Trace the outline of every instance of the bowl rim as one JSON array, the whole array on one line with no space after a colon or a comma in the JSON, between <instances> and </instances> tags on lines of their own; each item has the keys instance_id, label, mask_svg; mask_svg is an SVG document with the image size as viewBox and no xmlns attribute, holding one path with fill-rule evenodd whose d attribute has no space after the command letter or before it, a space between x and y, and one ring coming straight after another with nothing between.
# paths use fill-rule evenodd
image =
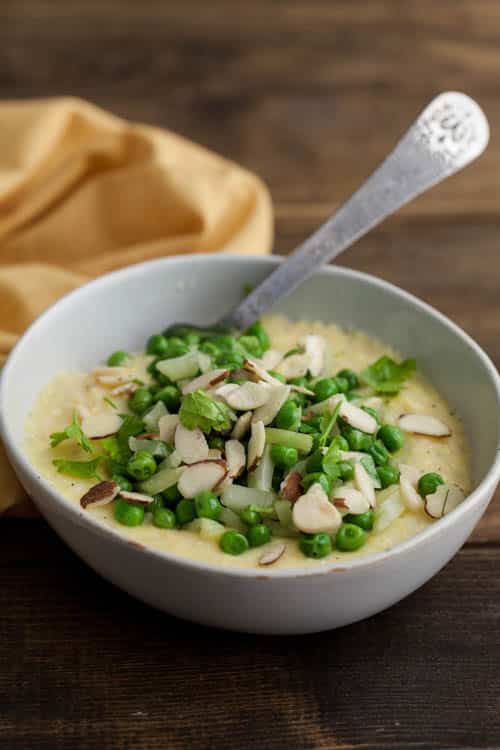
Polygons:
<instances>
[{"instance_id":1,"label":"bowl rim","mask_svg":"<svg viewBox=\"0 0 500 750\"><path fill-rule=\"evenodd\" d=\"M252 579L293 578L359 569L374 565L428 543L473 511L488 494L493 494L500 479L500 445L496 449L495 459L479 484L453 512L414 535L386 550L356 558L331 561L316 561L312 564L279 569L230 566L193 559L142 544L126 537L118 530L108 527L105 523L66 499L31 464L9 428L3 406L6 399L6 391L11 372L15 371L17 356L40 326L46 325L77 297L88 294L89 290L104 289L126 277L154 272L174 264L184 265L203 261L221 265L229 261L240 263L249 262L261 266L274 267L286 259L279 256L255 256L227 253L205 253L168 257L141 262L103 275L86 283L65 295L44 311L30 324L9 354L0 377L0 432L8 455L21 475L27 474L31 484L39 485L66 519L105 537L111 537L117 544L140 551L171 564L209 574L220 574ZM500 406L500 377L491 359L473 339L455 323L426 302L395 285L372 275L345 267L330 265L317 270L313 275L342 276L361 280L399 298L436 319L469 347L480 361L491 381ZM500 435L500 413L497 413L498 432Z\"/></svg>"}]
</instances>

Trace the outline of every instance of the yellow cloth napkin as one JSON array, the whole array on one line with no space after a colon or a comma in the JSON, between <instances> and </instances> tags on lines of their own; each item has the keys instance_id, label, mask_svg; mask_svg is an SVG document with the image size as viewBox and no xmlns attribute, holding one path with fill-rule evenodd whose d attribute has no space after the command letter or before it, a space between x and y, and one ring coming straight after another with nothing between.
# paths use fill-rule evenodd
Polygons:
<instances>
[{"instance_id":1,"label":"yellow cloth napkin","mask_svg":"<svg viewBox=\"0 0 500 750\"><path fill-rule=\"evenodd\" d=\"M146 125L130 123L81 100L70 98L0 103L0 364L26 326L56 299L88 279L132 263L173 254L220 251L224 252L265 253L271 250L273 230L271 201L267 189L255 175L175 134ZM26 499L11 470L0 445L0 512Z\"/></svg>"}]
</instances>

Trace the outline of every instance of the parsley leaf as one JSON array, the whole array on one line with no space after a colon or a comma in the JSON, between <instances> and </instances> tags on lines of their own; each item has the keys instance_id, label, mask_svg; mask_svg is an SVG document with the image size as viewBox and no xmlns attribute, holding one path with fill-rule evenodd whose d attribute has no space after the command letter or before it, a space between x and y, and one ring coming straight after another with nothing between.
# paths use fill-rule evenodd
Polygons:
<instances>
[{"instance_id":1,"label":"parsley leaf","mask_svg":"<svg viewBox=\"0 0 500 750\"><path fill-rule=\"evenodd\" d=\"M336 407L332 415L327 412L321 417L320 422L320 428L321 432L320 437L318 443L318 447L320 448L325 446L332 430L337 421L340 412L341 406L341 402L339 402Z\"/></svg>"},{"instance_id":2,"label":"parsley leaf","mask_svg":"<svg viewBox=\"0 0 500 750\"><path fill-rule=\"evenodd\" d=\"M95 478L100 479L100 478L97 474L97 470L102 459L102 457L100 456L92 460L86 461L80 461L60 459L53 460L53 463L56 467L59 473L83 479Z\"/></svg>"},{"instance_id":3,"label":"parsley leaf","mask_svg":"<svg viewBox=\"0 0 500 750\"><path fill-rule=\"evenodd\" d=\"M399 364L387 356L383 356L361 372L361 377L366 384L372 387L378 393L397 394L405 381L412 375L416 368L416 359L408 359Z\"/></svg>"},{"instance_id":4,"label":"parsley leaf","mask_svg":"<svg viewBox=\"0 0 500 750\"><path fill-rule=\"evenodd\" d=\"M76 412L73 414L73 420L71 424L65 428L63 432L55 432L50 435L51 447L53 448L57 446L62 442L68 439L74 439L86 452L91 453L95 451L92 444L81 428Z\"/></svg>"},{"instance_id":5,"label":"parsley leaf","mask_svg":"<svg viewBox=\"0 0 500 750\"><path fill-rule=\"evenodd\" d=\"M228 408L224 403L213 400L205 393L201 389L189 394L184 398L179 412L179 416L182 424L186 427L191 430L198 426L203 432L208 433L213 429L220 431L228 430L231 424L230 412Z\"/></svg>"},{"instance_id":6,"label":"parsley leaf","mask_svg":"<svg viewBox=\"0 0 500 750\"><path fill-rule=\"evenodd\" d=\"M134 415L119 415L123 417L123 421L116 435L116 446L110 443L106 445L101 444L111 458L125 464L132 453L129 446L129 438L144 432L145 428L143 421L138 417Z\"/></svg>"}]
</instances>

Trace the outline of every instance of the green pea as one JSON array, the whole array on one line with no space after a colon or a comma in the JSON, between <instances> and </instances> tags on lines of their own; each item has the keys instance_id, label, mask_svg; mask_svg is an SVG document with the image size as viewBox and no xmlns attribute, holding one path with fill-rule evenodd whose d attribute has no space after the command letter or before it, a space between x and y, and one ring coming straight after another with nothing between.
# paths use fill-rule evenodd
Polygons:
<instances>
[{"instance_id":1,"label":"green pea","mask_svg":"<svg viewBox=\"0 0 500 750\"><path fill-rule=\"evenodd\" d=\"M155 402L162 401L170 413L175 413L178 411L180 404L180 393L178 388L173 385L166 385L156 392L153 397Z\"/></svg>"},{"instance_id":2,"label":"green pea","mask_svg":"<svg viewBox=\"0 0 500 750\"><path fill-rule=\"evenodd\" d=\"M374 409L370 407L364 406L360 408L374 418L377 423L377 425L381 425L380 418L378 412Z\"/></svg>"},{"instance_id":3,"label":"green pea","mask_svg":"<svg viewBox=\"0 0 500 750\"><path fill-rule=\"evenodd\" d=\"M301 481L302 486L306 492L313 484L318 483L329 496L332 488L330 479L325 473L321 472L314 472L305 475Z\"/></svg>"},{"instance_id":4,"label":"green pea","mask_svg":"<svg viewBox=\"0 0 500 750\"><path fill-rule=\"evenodd\" d=\"M289 380L289 384L301 387L303 387L307 388L309 384L308 378L307 378L303 376L301 377L293 378Z\"/></svg>"},{"instance_id":5,"label":"green pea","mask_svg":"<svg viewBox=\"0 0 500 750\"><path fill-rule=\"evenodd\" d=\"M363 528L358 525L350 523L343 523L337 533L335 540L336 547L341 551L355 551L364 545L366 541L366 534Z\"/></svg>"},{"instance_id":6,"label":"green pea","mask_svg":"<svg viewBox=\"0 0 500 750\"><path fill-rule=\"evenodd\" d=\"M119 498L115 501L114 510L114 516L117 521L123 525L131 527L140 525L144 522L145 511L143 507L130 504Z\"/></svg>"},{"instance_id":7,"label":"green pea","mask_svg":"<svg viewBox=\"0 0 500 750\"><path fill-rule=\"evenodd\" d=\"M238 342L245 350L250 356L258 358L262 357L263 353L264 353L261 344L259 340L256 336L250 335L242 335L238 340Z\"/></svg>"},{"instance_id":8,"label":"green pea","mask_svg":"<svg viewBox=\"0 0 500 750\"><path fill-rule=\"evenodd\" d=\"M158 510L164 507L164 503L161 494L157 494L153 496L153 502L147 506L147 511L153 514Z\"/></svg>"},{"instance_id":9,"label":"green pea","mask_svg":"<svg viewBox=\"0 0 500 750\"><path fill-rule=\"evenodd\" d=\"M359 385L359 380L357 374L351 369L343 369L337 373L336 377L341 378L348 381L348 390L356 389Z\"/></svg>"},{"instance_id":10,"label":"green pea","mask_svg":"<svg viewBox=\"0 0 500 750\"><path fill-rule=\"evenodd\" d=\"M344 516L343 521L346 524L353 524L359 527L365 531L370 531L373 529L374 521L374 511L368 511L361 514L348 514Z\"/></svg>"},{"instance_id":11,"label":"green pea","mask_svg":"<svg viewBox=\"0 0 500 750\"><path fill-rule=\"evenodd\" d=\"M382 441L387 449L392 453L399 451L404 446L405 438L403 431L399 428L395 426L387 424L383 424L378 431L377 437Z\"/></svg>"},{"instance_id":12,"label":"green pea","mask_svg":"<svg viewBox=\"0 0 500 750\"><path fill-rule=\"evenodd\" d=\"M195 506L198 517L214 520L218 519L222 510L221 503L215 494L209 491L204 491L196 495L195 500Z\"/></svg>"},{"instance_id":13,"label":"green pea","mask_svg":"<svg viewBox=\"0 0 500 750\"><path fill-rule=\"evenodd\" d=\"M349 444L345 437L341 435L335 436L330 445L330 447L333 446L341 451L349 451Z\"/></svg>"},{"instance_id":14,"label":"green pea","mask_svg":"<svg viewBox=\"0 0 500 750\"><path fill-rule=\"evenodd\" d=\"M199 335L193 332L189 333L188 333L183 337L186 344L190 347L195 347L199 345L200 340L201 340Z\"/></svg>"},{"instance_id":15,"label":"green pea","mask_svg":"<svg viewBox=\"0 0 500 750\"><path fill-rule=\"evenodd\" d=\"M320 402L325 400L338 393L339 391L338 386L334 378L323 378L316 383L313 387L316 402Z\"/></svg>"},{"instance_id":16,"label":"green pea","mask_svg":"<svg viewBox=\"0 0 500 750\"><path fill-rule=\"evenodd\" d=\"M216 357L219 353L219 349L213 342L209 341L205 341L200 344L200 351L212 357Z\"/></svg>"},{"instance_id":17,"label":"green pea","mask_svg":"<svg viewBox=\"0 0 500 750\"><path fill-rule=\"evenodd\" d=\"M336 376L335 378L335 382L339 393L347 393L350 389L349 385L349 381L348 379L341 376Z\"/></svg>"},{"instance_id":18,"label":"green pea","mask_svg":"<svg viewBox=\"0 0 500 750\"><path fill-rule=\"evenodd\" d=\"M438 486L444 484L444 481L440 474L435 472L431 472L423 475L418 482L418 488L419 494L423 497L432 494L437 490Z\"/></svg>"},{"instance_id":19,"label":"green pea","mask_svg":"<svg viewBox=\"0 0 500 750\"><path fill-rule=\"evenodd\" d=\"M135 479L139 481L143 481L149 478L155 473L157 466L154 457L146 451L137 451L129 460L127 464L127 473Z\"/></svg>"},{"instance_id":20,"label":"green pea","mask_svg":"<svg viewBox=\"0 0 500 750\"><path fill-rule=\"evenodd\" d=\"M232 530L228 530L220 537L219 545L224 553L234 555L238 555L248 550L249 546L247 538L239 532Z\"/></svg>"},{"instance_id":21,"label":"green pea","mask_svg":"<svg viewBox=\"0 0 500 750\"><path fill-rule=\"evenodd\" d=\"M153 397L150 391L145 388L138 388L134 393L129 400L128 405L131 410L132 411L137 414L142 414L150 408L153 403Z\"/></svg>"},{"instance_id":22,"label":"green pea","mask_svg":"<svg viewBox=\"0 0 500 750\"><path fill-rule=\"evenodd\" d=\"M400 474L399 470L391 464L387 463L387 464L377 467L377 474L380 480L381 484L384 489L390 486L399 482Z\"/></svg>"},{"instance_id":23,"label":"green pea","mask_svg":"<svg viewBox=\"0 0 500 750\"><path fill-rule=\"evenodd\" d=\"M274 378L282 383L286 384L286 379L283 375L279 373L274 370L268 370L269 375L270 375Z\"/></svg>"},{"instance_id":24,"label":"green pea","mask_svg":"<svg viewBox=\"0 0 500 750\"><path fill-rule=\"evenodd\" d=\"M350 460L348 461L343 461L338 464L340 477L344 482L351 481L354 477L354 462Z\"/></svg>"},{"instance_id":25,"label":"green pea","mask_svg":"<svg viewBox=\"0 0 500 750\"><path fill-rule=\"evenodd\" d=\"M165 502L169 505L173 505L179 502L182 498L176 484L164 490L161 494Z\"/></svg>"},{"instance_id":26,"label":"green pea","mask_svg":"<svg viewBox=\"0 0 500 750\"><path fill-rule=\"evenodd\" d=\"M255 547L261 546L269 541L271 537L271 531L266 525L262 524L257 524L249 528L247 533L248 539L250 546Z\"/></svg>"},{"instance_id":27,"label":"green pea","mask_svg":"<svg viewBox=\"0 0 500 750\"><path fill-rule=\"evenodd\" d=\"M177 505L175 512L177 522L181 525L188 523L193 520L196 516L196 509L195 504L193 500L186 499L182 499Z\"/></svg>"},{"instance_id":28,"label":"green pea","mask_svg":"<svg viewBox=\"0 0 500 750\"><path fill-rule=\"evenodd\" d=\"M306 473L322 472L323 468L323 453L319 450L310 455L306 463Z\"/></svg>"},{"instance_id":29,"label":"green pea","mask_svg":"<svg viewBox=\"0 0 500 750\"><path fill-rule=\"evenodd\" d=\"M317 428L315 425L311 424L308 422L302 422L299 428L298 432L305 434L313 434L318 432Z\"/></svg>"},{"instance_id":30,"label":"green pea","mask_svg":"<svg viewBox=\"0 0 500 750\"><path fill-rule=\"evenodd\" d=\"M344 434L350 449L356 451L368 451L373 443L371 436L361 431L354 428L349 428Z\"/></svg>"},{"instance_id":31,"label":"green pea","mask_svg":"<svg viewBox=\"0 0 500 750\"><path fill-rule=\"evenodd\" d=\"M376 439L372 443L368 450L374 461L377 466L381 466L387 463L389 459L389 453L386 448L384 444L381 440Z\"/></svg>"},{"instance_id":32,"label":"green pea","mask_svg":"<svg viewBox=\"0 0 500 750\"><path fill-rule=\"evenodd\" d=\"M166 353L168 348L168 342L165 336L157 334L150 337L147 343L146 353L152 355L159 357L163 357Z\"/></svg>"},{"instance_id":33,"label":"green pea","mask_svg":"<svg viewBox=\"0 0 500 750\"><path fill-rule=\"evenodd\" d=\"M168 359L175 358L182 356L188 353L189 349L187 343L180 338L176 337L171 338L167 339L167 348L163 356Z\"/></svg>"},{"instance_id":34,"label":"green pea","mask_svg":"<svg viewBox=\"0 0 500 750\"><path fill-rule=\"evenodd\" d=\"M259 341L261 345L263 352L269 349L271 344L270 339L261 322L256 320L246 331L247 335L255 336Z\"/></svg>"},{"instance_id":35,"label":"green pea","mask_svg":"<svg viewBox=\"0 0 500 750\"><path fill-rule=\"evenodd\" d=\"M290 468L298 462L298 453L297 449L278 444L274 444L271 448L271 458L276 465L281 468Z\"/></svg>"},{"instance_id":36,"label":"green pea","mask_svg":"<svg viewBox=\"0 0 500 750\"><path fill-rule=\"evenodd\" d=\"M325 533L316 533L318 534L311 535L301 534L299 542L299 547L305 556L312 558L319 559L328 556L332 550L332 544L331 537Z\"/></svg>"},{"instance_id":37,"label":"green pea","mask_svg":"<svg viewBox=\"0 0 500 750\"><path fill-rule=\"evenodd\" d=\"M260 514L249 506L248 506L241 512L240 516L241 520L249 527L260 525L262 520Z\"/></svg>"},{"instance_id":38,"label":"green pea","mask_svg":"<svg viewBox=\"0 0 500 750\"><path fill-rule=\"evenodd\" d=\"M133 486L130 480L126 477L120 474L113 474L111 478L119 486L120 490L127 491L133 491Z\"/></svg>"},{"instance_id":39,"label":"green pea","mask_svg":"<svg viewBox=\"0 0 500 750\"><path fill-rule=\"evenodd\" d=\"M119 350L112 353L109 357L107 361L107 366L111 367L115 367L124 365L128 361L129 355L127 352Z\"/></svg>"},{"instance_id":40,"label":"green pea","mask_svg":"<svg viewBox=\"0 0 500 750\"><path fill-rule=\"evenodd\" d=\"M176 525L176 517L173 511L169 509L165 508L161 508L156 510L153 514L152 521L154 526L165 529L174 529Z\"/></svg>"}]
</instances>

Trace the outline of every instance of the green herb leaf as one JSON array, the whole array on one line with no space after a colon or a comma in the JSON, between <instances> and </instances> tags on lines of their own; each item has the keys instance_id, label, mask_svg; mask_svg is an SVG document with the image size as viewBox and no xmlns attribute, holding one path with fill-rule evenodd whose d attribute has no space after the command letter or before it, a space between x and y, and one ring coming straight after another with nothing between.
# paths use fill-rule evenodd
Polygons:
<instances>
[{"instance_id":1,"label":"green herb leaf","mask_svg":"<svg viewBox=\"0 0 500 750\"><path fill-rule=\"evenodd\" d=\"M339 402L335 408L334 413L330 416L327 412L322 416L320 420L320 428L321 434L318 443L318 447L322 448L321 447L325 446L332 430L337 421L340 412L341 406L341 402Z\"/></svg>"},{"instance_id":2,"label":"green herb leaf","mask_svg":"<svg viewBox=\"0 0 500 750\"><path fill-rule=\"evenodd\" d=\"M304 347L296 347L287 351L283 356L283 358L287 358L293 355L298 354L303 354L305 351Z\"/></svg>"},{"instance_id":3,"label":"green herb leaf","mask_svg":"<svg viewBox=\"0 0 500 750\"><path fill-rule=\"evenodd\" d=\"M53 463L56 467L59 473L83 479L94 478L101 479L97 474L97 470L102 459L102 457L98 457L88 461L80 461L60 459L53 460Z\"/></svg>"},{"instance_id":4,"label":"green herb leaf","mask_svg":"<svg viewBox=\"0 0 500 750\"><path fill-rule=\"evenodd\" d=\"M366 384L370 386L376 391L380 393L397 394L403 384L414 372L416 368L416 359L408 359L399 364L387 356L383 356L374 363L361 372L361 377Z\"/></svg>"},{"instance_id":5,"label":"green herb leaf","mask_svg":"<svg viewBox=\"0 0 500 750\"><path fill-rule=\"evenodd\" d=\"M108 397L104 397L103 400L114 409L116 410L118 408L116 404L110 399Z\"/></svg>"},{"instance_id":6,"label":"green herb leaf","mask_svg":"<svg viewBox=\"0 0 500 750\"><path fill-rule=\"evenodd\" d=\"M111 458L125 464L132 453L129 447L129 438L137 435L145 431L145 427L143 421L138 416L132 415L120 415L124 419L116 435L117 451ZM109 448L111 448L111 443L109 443Z\"/></svg>"},{"instance_id":7,"label":"green herb leaf","mask_svg":"<svg viewBox=\"0 0 500 750\"><path fill-rule=\"evenodd\" d=\"M368 454L362 458L361 457L360 462L363 466L368 474L377 482L379 481L378 475L376 470L376 466L374 460L372 456Z\"/></svg>"},{"instance_id":8,"label":"green herb leaf","mask_svg":"<svg viewBox=\"0 0 500 750\"><path fill-rule=\"evenodd\" d=\"M205 393L201 389L187 395L182 402L179 414L180 419L183 425L191 430L198 426L204 432L208 434L212 429L219 431L223 431L229 429L231 422L229 409L224 403L213 400Z\"/></svg>"},{"instance_id":9,"label":"green herb leaf","mask_svg":"<svg viewBox=\"0 0 500 750\"><path fill-rule=\"evenodd\" d=\"M50 435L51 448L58 446L62 442L68 439L74 439L86 452L90 453L94 452L93 446L88 437L84 433L81 428L76 412L73 414L73 422L61 432L55 432Z\"/></svg>"}]
</instances>

